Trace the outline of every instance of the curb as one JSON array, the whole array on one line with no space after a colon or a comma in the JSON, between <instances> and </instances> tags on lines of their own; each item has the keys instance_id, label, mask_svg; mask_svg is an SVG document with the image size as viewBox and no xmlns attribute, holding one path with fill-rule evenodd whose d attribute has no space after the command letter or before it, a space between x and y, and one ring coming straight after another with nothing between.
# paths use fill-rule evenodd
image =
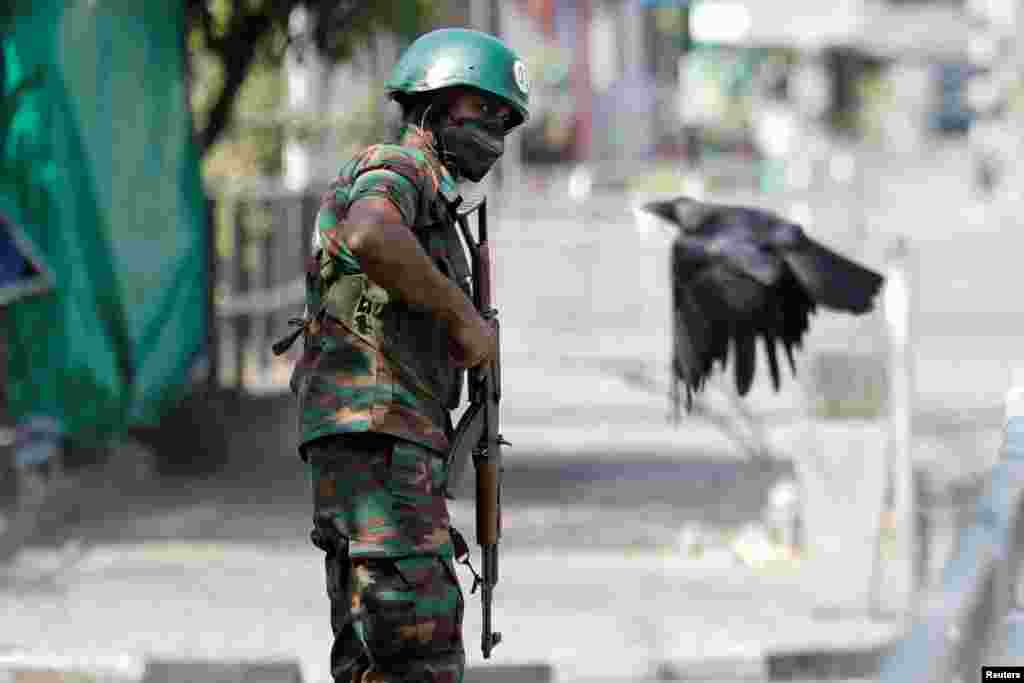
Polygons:
<instances>
[{"instance_id":1,"label":"curb","mask_svg":"<svg viewBox=\"0 0 1024 683\"><path fill-rule=\"evenodd\" d=\"M85 657L21 652L8 648L0 648L0 683L138 683L143 676L145 665L143 661L135 657L101 656Z\"/></svg>"},{"instance_id":2,"label":"curb","mask_svg":"<svg viewBox=\"0 0 1024 683\"><path fill-rule=\"evenodd\" d=\"M881 670L884 659L894 648L895 642L867 648L824 650L810 650L799 652L774 653L766 657L768 680L789 681L813 679L820 680L838 680L862 678L877 678Z\"/></svg>"},{"instance_id":3,"label":"curb","mask_svg":"<svg viewBox=\"0 0 1024 683\"><path fill-rule=\"evenodd\" d=\"M464 676L464 683L552 683L557 679L555 669L550 664L542 663L531 664L527 663L519 665L509 665L477 666L467 667Z\"/></svg>"},{"instance_id":4,"label":"curb","mask_svg":"<svg viewBox=\"0 0 1024 683\"><path fill-rule=\"evenodd\" d=\"M884 658L895 647L895 642L862 648L811 649L799 651L768 652L759 657L728 657L693 660L660 662L652 670L654 679L660 681L841 681L876 679L880 672Z\"/></svg>"},{"instance_id":5,"label":"curb","mask_svg":"<svg viewBox=\"0 0 1024 683\"><path fill-rule=\"evenodd\" d=\"M304 683L299 660L253 661L166 660L129 657L81 658L39 655L0 654L0 683ZM890 643L867 648L795 651L766 653L759 657L718 657L690 660L653 662L647 676L637 676L634 680L665 681L847 681L877 678L883 660L895 644ZM464 683L566 683L550 663L537 663L467 667Z\"/></svg>"},{"instance_id":6,"label":"curb","mask_svg":"<svg viewBox=\"0 0 1024 683\"><path fill-rule=\"evenodd\" d=\"M151 660L147 662L141 683L303 683L303 677L298 660L270 662L232 662Z\"/></svg>"},{"instance_id":7,"label":"curb","mask_svg":"<svg viewBox=\"0 0 1024 683\"><path fill-rule=\"evenodd\" d=\"M711 657L701 659L674 661L663 661L652 666L652 677L658 681L768 681L768 670L765 657Z\"/></svg>"},{"instance_id":8,"label":"curb","mask_svg":"<svg viewBox=\"0 0 1024 683\"><path fill-rule=\"evenodd\" d=\"M299 660L256 661L177 660L149 659L130 656L120 657L74 657L38 654L13 654L0 652L0 683L305 683ZM466 669L464 683L553 683L556 678L554 668L546 663L526 663L517 665L471 666Z\"/></svg>"}]
</instances>

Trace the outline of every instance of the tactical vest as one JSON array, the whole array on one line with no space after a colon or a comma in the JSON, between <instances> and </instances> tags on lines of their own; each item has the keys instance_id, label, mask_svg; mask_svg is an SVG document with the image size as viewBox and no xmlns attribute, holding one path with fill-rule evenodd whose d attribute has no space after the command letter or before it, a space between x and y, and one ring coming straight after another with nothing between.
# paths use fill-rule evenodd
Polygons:
<instances>
[{"instance_id":1,"label":"tactical vest","mask_svg":"<svg viewBox=\"0 0 1024 683\"><path fill-rule=\"evenodd\" d=\"M450 339L445 325L436 315L394 297L368 279L365 274L336 276L331 259L323 258L321 249L315 259L323 312L338 321L380 351L409 390L427 395L449 410L458 408L465 373L451 362L449 350ZM458 195L448 196L439 192L436 199L418 219L413 231L419 242L441 272L454 281L470 297L471 271L456 228L455 209L459 200Z\"/></svg>"}]
</instances>

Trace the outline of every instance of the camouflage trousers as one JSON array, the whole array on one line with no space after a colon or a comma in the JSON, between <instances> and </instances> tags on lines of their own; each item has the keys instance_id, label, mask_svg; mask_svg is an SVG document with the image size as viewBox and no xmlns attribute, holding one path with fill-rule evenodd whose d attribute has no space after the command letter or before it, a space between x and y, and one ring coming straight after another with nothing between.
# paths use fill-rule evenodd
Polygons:
<instances>
[{"instance_id":1,"label":"camouflage trousers","mask_svg":"<svg viewBox=\"0 0 1024 683\"><path fill-rule=\"evenodd\" d=\"M314 503L313 543L325 552L326 577L334 641L331 652L331 672L336 683L461 683L465 666L462 632L464 601L454 568L447 506L441 490L447 475L444 460L431 450L391 436L371 433L328 437L308 444L304 450L311 472Z\"/></svg>"}]
</instances>

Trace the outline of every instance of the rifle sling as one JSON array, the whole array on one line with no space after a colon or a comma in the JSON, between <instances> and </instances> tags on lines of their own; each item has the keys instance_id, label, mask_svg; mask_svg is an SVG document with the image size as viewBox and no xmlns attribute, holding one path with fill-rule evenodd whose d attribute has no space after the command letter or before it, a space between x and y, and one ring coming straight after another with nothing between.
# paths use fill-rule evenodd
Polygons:
<instances>
[{"instance_id":1,"label":"rifle sling","mask_svg":"<svg viewBox=\"0 0 1024 683\"><path fill-rule=\"evenodd\" d=\"M463 536L454 526L450 526L449 529L453 542L455 561L467 567L473 575L474 580L470 593L474 594L478 588L484 582L482 578L473 566L470 560L469 546Z\"/></svg>"}]
</instances>

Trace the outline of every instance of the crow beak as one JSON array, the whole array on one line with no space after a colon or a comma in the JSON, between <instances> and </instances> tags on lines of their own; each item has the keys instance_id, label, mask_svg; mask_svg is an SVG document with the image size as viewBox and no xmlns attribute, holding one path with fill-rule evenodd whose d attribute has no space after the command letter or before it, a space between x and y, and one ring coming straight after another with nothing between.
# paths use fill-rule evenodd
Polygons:
<instances>
[{"instance_id":1,"label":"crow beak","mask_svg":"<svg viewBox=\"0 0 1024 683\"><path fill-rule=\"evenodd\" d=\"M645 236L652 235L662 236L671 239L677 235L678 231L677 227L660 215L651 211L644 206L634 206L632 210L634 216L637 233Z\"/></svg>"}]
</instances>

